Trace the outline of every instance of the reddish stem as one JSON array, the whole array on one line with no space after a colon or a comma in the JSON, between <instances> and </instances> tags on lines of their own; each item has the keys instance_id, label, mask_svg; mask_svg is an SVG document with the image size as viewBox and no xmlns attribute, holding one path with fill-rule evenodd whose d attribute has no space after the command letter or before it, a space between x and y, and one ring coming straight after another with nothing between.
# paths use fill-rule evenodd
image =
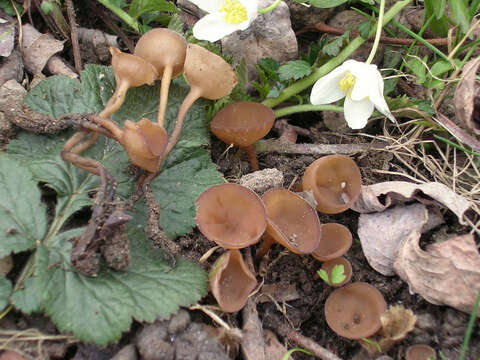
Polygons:
<instances>
[{"instance_id":1,"label":"reddish stem","mask_svg":"<svg viewBox=\"0 0 480 360\"><path fill-rule=\"evenodd\" d=\"M265 233L261 247L257 250L255 256L256 260L258 260L263 257L267 254L271 247L275 242L275 240L267 233Z\"/></svg>"},{"instance_id":2,"label":"reddish stem","mask_svg":"<svg viewBox=\"0 0 480 360\"><path fill-rule=\"evenodd\" d=\"M248 157L252 171L257 171L259 170L259 166L255 150L254 146L253 144L245 147L241 147L246 153Z\"/></svg>"}]
</instances>

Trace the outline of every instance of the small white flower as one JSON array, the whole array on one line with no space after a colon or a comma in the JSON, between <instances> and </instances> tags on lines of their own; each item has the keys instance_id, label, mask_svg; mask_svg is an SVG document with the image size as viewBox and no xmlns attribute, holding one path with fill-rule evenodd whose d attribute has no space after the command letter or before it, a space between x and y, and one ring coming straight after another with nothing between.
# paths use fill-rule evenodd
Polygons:
<instances>
[{"instance_id":1,"label":"small white flower","mask_svg":"<svg viewBox=\"0 0 480 360\"><path fill-rule=\"evenodd\" d=\"M313 105L322 105L335 102L345 97L344 110L344 117L349 127L353 129L360 129L366 126L368 119L373 112L374 108L391 120L396 121L388 107L383 95L384 85L383 78L375 65L365 63L352 60L347 60L341 65L317 81L312 88L310 100Z\"/></svg>"},{"instance_id":2,"label":"small white flower","mask_svg":"<svg viewBox=\"0 0 480 360\"><path fill-rule=\"evenodd\" d=\"M214 42L238 30L246 30L255 19L258 14L257 10L258 6L258 0L190 0L196 5L209 14L200 19L193 27L193 35L200 40L206 40Z\"/></svg>"}]
</instances>

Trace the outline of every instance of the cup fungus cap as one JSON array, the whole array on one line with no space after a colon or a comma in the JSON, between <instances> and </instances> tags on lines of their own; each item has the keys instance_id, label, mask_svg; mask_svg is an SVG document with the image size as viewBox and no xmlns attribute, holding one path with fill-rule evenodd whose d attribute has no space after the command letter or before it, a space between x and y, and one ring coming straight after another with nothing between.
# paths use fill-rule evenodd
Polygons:
<instances>
[{"instance_id":1,"label":"cup fungus cap","mask_svg":"<svg viewBox=\"0 0 480 360\"><path fill-rule=\"evenodd\" d=\"M431 347L427 345L421 344L416 344L418 345L413 345L408 348L406 352L405 359L408 360L423 360L436 359L436 354L435 350Z\"/></svg>"},{"instance_id":2,"label":"cup fungus cap","mask_svg":"<svg viewBox=\"0 0 480 360\"><path fill-rule=\"evenodd\" d=\"M237 78L232 68L224 59L200 46L195 44L189 44L187 50L187 55L185 60L184 69L186 78L192 89L199 92L198 97L206 98L211 100L215 100L223 97L229 94L237 83Z\"/></svg>"},{"instance_id":3,"label":"cup fungus cap","mask_svg":"<svg viewBox=\"0 0 480 360\"><path fill-rule=\"evenodd\" d=\"M232 144L237 146L244 147L251 145L266 135L270 130L274 124L275 116L272 109L260 103L248 102L236 102L228 105L217 113L210 123L212 133L227 144Z\"/></svg>"},{"instance_id":4,"label":"cup fungus cap","mask_svg":"<svg viewBox=\"0 0 480 360\"><path fill-rule=\"evenodd\" d=\"M117 48L110 47L110 52L112 55L112 66L117 86L123 82L128 83L129 87L136 87L147 84L150 85L154 82L158 75L157 71L151 63L138 56L122 52Z\"/></svg>"},{"instance_id":5,"label":"cup fungus cap","mask_svg":"<svg viewBox=\"0 0 480 360\"><path fill-rule=\"evenodd\" d=\"M249 295L255 288L257 284L255 276L248 268L245 263L239 250L229 250L218 259L211 270L209 278L210 288L222 311L227 312L235 312L241 310L246 303Z\"/></svg>"},{"instance_id":6,"label":"cup fungus cap","mask_svg":"<svg viewBox=\"0 0 480 360\"><path fill-rule=\"evenodd\" d=\"M306 170L302 180L303 188L304 191L311 190L317 203L317 211L328 214L336 214L347 210L359 196L361 184L361 175L358 167L353 160L346 156L340 155L329 155L315 160Z\"/></svg>"},{"instance_id":7,"label":"cup fungus cap","mask_svg":"<svg viewBox=\"0 0 480 360\"><path fill-rule=\"evenodd\" d=\"M291 191L284 189L272 189L263 194L262 198L267 212L267 227L266 231L269 236L292 252L298 254L308 254L313 252L319 245L321 237L321 227L317 212L301 197Z\"/></svg>"},{"instance_id":8,"label":"cup fungus cap","mask_svg":"<svg viewBox=\"0 0 480 360\"><path fill-rule=\"evenodd\" d=\"M172 77L182 74L186 56L187 42L181 35L174 31L166 28L155 28L141 36L135 47L134 54L146 60L154 66L158 74L159 78L161 78L166 66L170 66L173 68L172 73Z\"/></svg>"},{"instance_id":9,"label":"cup fungus cap","mask_svg":"<svg viewBox=\"0 0 480 360\"><path fill-rule=\"evenodd\" d=\"M352 244L352 234L346 226L336 223L326 223L321 225L321 239L320 244L311 255L319 261L326 261L340 257L348 251Z\"/></svg>"},{"instance_id":10,"label":"cup fungus cap","mask_svg":"<svg viewBox=\"0 0 480 360\"><path fill-rule=\"evenodd\" d=\"M137 123L127 120L125 121L123 133L119 139L120 142L125 149L132 163L137 166L151 172L154 172L158 170L160 155L162 155L167 145L168 139L165 129L150 121L147 119L143 118Z\"/></svg>"},{"instance_id":11,"label":"cup fungus cap","mask_svg":"<svg viewBox=\"0 0 480 360\"><path fill-rule=\"evenodd\" d=\"M266 227L266 213L264 204L258 196L251 190L238 184L228 183L213 186L204 191L198 198L196 202L197 206L196 222L199 229L208 239L227 249L237 249L246 247L251 245L257 243L264 232Z\"/></svg>"},{"instance_id":12,"label":"cup fungus cap","mask_svg":"<svg viewBox=\"0 0 480 360\"><path fill-rule=\"evenodd\" d=\"M345 338L357 340L363 338L371 336L377 332L381 326L380 316L387 310L387 305L382 294L373 286L367 283L361 282L356 282L340 288L331 293L327 299L325 305L325 316L327 323L332 330L339 335Z\"/></svg>"},{"instance_id":13,"label":"cup fungus cap","mask_svg":"<svg viewBox=\"0 0 480 360\"><path fill-rule=\"evenodd\" d=\"M322 264L321 268L328 274L328 278L331 279L331 275L333 268L337 265L343 265L345 278L342 282L338 283L333 283L329 282L329 285L335 287L340 287L344 285L350 281L353 272L351 263L347 259L343 257L339 257L339 258L332 259L327 261Z\"/></svg>"}]
</instances>

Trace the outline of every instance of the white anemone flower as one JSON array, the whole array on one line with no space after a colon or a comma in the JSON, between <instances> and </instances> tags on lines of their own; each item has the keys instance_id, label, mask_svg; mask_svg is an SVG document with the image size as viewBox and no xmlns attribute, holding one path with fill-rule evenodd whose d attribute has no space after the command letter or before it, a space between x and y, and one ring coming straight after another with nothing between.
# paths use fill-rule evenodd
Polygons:
<instances>
[{"instance_id":1,"label":"white anemone flower","mask_svg":"<svg viewBox=\"0 0 480 360\"><path fill-rule=\"evenodd\" d=\"M203 10L209 13L199 20L193 27L193 33L194 37L200 40L205 40L214 42L238 30L246 30L254 20L258 14L258 0L193 0L192 2Z\"/></svg>"},{"instance_id":2,"label":"white anemone flower","mask_svg":"<svg viewBox=\"0 0 480 360\"><path fill-rule=\"evenodd\" d=\"M322 105L335 102L345 97L344 108L344 117L349 127L353 129L360 129L366 126L368 120L375 108L381 113L395 123L395 119L391 113L385 100L383 95L384 85L383 79L376 65L369 64L352 60L347 60L341 65L317 81L312 88L310 100L313 105Z\"/></svg>"}]
</instances>

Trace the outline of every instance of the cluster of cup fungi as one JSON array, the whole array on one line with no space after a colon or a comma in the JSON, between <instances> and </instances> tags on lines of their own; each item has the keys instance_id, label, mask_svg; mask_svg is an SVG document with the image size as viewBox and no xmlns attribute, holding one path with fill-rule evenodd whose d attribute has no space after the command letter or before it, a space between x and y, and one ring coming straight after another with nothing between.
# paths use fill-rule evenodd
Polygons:
<instances>
[{"instance_id":1,"label":"cluster of cup fungi","mask_svg":"<svg viewBox=\"0 0 480 360\"><path fill-rule=\"evenodd\" d=\"M340 155L329 155L316 160L307 169L302 179L303 191L312 193L316 203L316 209L299 194L283 188L271 189L259 196L249 189L237 184L230 183L213 186L206 190L197 200L197 224L200 231L210 240L227 250L216 262L211 270L210 281L210 288L221 309L226 312L234 312L240 310L245 304L249 295L257 284L255 276L245 263L239 250L257 243L263 238L263 243L258 247L255 257L259 259L265 255L274 243L279 243L293 253L304 255L309 254L323 262L323 267L327 273L337 264L342 264L350 274L342 283L330 285L341 286L349 281L351 274L351 264L342 256L352 245L352 235L346 226L333 223L321 224L317 211L328 214L335 214L348 210L360 194L361 178L359 169L353 160L348 157ZM325 306L325 314L328 325L338 334L349 339L359 339L368 337L376 333L381 326L380 315L387 310L387 305L382 295L375 287L363 282L356 282L339 288L328 297Z\"/></svg>"},{"instance_id":2,"label":"cluster of cup fungi","mask_svg":"<svg viewBox=\"0 0 480 360\"><path fill-rule=\"evenodd\" d=\"M302 180L303 190L313 194L316 209L301 196L287 189L271 189L260 197L250 189L233 183L215 185L203 192L197 200L197 225L201 232L210 240L227 250L215 263L210 274L210 288L221 309L226 312L236 312L244 306L249 295L257 286L256 276L245 262L239 250L263 241L256 253L256 259L263 257L274 243L279 243L295 254L310 255L323 262L322 267L328 275L337 264L343 265L346 277L341 283L328 283L339 288L331 293L325 304L325 317L330 328L340 336L350 339L361 339L374 335L381 327L380 316L388 309L382 294L372 285L362 282L349 283L352 271L350 263L343 256L352 245L352 235L346 226L334 223L320 224L317 211L328 214L336 214L349 209L360 193L361 180L360 171L352 159L341 155L329 155L314 161L306 170ZM115 182L99 161L81 156L83 152L95 144L100 134L113 139L123 146L132 164L145 171L138 179L138 191L132 198L135 202L142 193L147 193L149 182L158 174L163 162L179 140L186 114L195 101L200 98L215 100L229 95L237 82L235 72L222 58L195 44L188 44L181 35L168 29L158 28L148 32L139 39L133 54L124 53L115 48L110 48L116 89L103 110L98 114L79 117L77 132L64 144L61 155L63 159L84 170L100 177L101 185L95 200L93 214L85 233L75 239L72 251L72 263L76 270L86 275L95 276L99 265L95 252L100 248L104 257L109 257L102 240L125 236L124 226L130 217L113 201ZM269 132L275 122L275 115L269 107L254 102L238 102L228 105L217 113L210 123L212 133L227 144L237 146L247 153L253 171L259 168L253 145ZM123 104L129 88L152 84L157 80L161 80L157 123L144 118L136 122L126 120L122 129L110 118ZM171 80L183 73L191 88L178 111L173 131L168 135L165 129L165 117ZM127 266L129 261L107 260L107 264L119 270ZM411 355L422 352L424 347L410 350Z\"/></svg>"}]
</instances>

